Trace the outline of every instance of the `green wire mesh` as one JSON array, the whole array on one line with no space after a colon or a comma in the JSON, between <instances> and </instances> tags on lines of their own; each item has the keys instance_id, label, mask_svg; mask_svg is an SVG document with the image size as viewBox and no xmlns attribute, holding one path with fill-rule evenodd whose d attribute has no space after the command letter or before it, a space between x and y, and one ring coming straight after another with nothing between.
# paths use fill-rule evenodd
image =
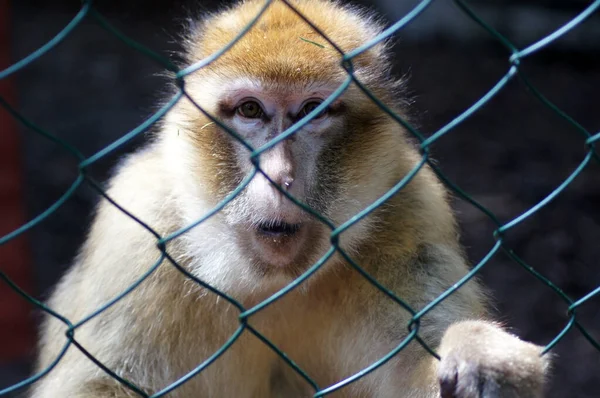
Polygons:
<instances>
[{"instance_id":1,"label":"green wire mesh","mask_svg":"<svg viewBox=\"0 0 600 398\"><path fill-rule=\"evenodd\" d=\"M316 30L340 55L340 63L349 76L330 97L303 119L279 136L260 148L254 148L196 104L198 109L227 132L248 150L254 169L228 196L211 211L192 224L167 236L162 236L110 198L96 181L87 174L88 167L146 131L159 120L183 97L194 102L186 91L186 76L208 65L227 51L250 29L274 0L268 0L250 24L230 43L214 54L184 69L178 69L173 63L118 31L94 8L92 0L84 0L78 13L57 35L40 48L0 73L0 79L5 79L40 58L66 38L86 19L93 19L105 30L174 74L174 80L178 90L171 100L141 124L87 159L74 147L27 119L0 97L0 106L27 128L50 141L77 159L79 174L67 191L53 204L38 216L7 235L0 237L0 246L24 233L43 221L67 201L82 184L87 183L113 205L154 235L160 256L147 272L118 296L77 323L73 323L29 295L0 271L0 279L28 302L67 325L67 340L61 352L47 368L25 380L0 391L0 396L8 394L32 384L53 369L72 344L104 371L140 397L161 397L176 389L209 366L245 332L250 332L276 353L314 389L314 397L325 396L357 380L385 363L410 343L414 339L436 357L436 353L422 341L419 335L420 319L474 276L501 250L564 300L569 319L563 330L544 348L544 354L551 349L573 328L578 329L587 341L600 351L600 344L577 321L577 308L600 293L600 286L579 299L571 298L551 281L522 260L505 242L505 236L511 229L531 216L558 196L593 160L600 161L594 145L600 138L600 132L592 134L546 98L528 79L520 67L521 61L550 45L557 39L576 27L600 7L600 0L594 1L576 17L549 35L523 49L518 48L483 20L463 0L453 0L459 9L484 31L508 50L507 72L491 89L470 107L426 139L419 131L385 105L353 75L353 59L379 42L400 31L432 4L433 0L422 0L413 10L374 39L351 52L345 53L316 27L285 0L280 0ZM352 83L356 84L369 98L406 129L420 142L421 161L388 192L342 225L336 226L274 184L287 198L311 214L331 229L330 237L331 247L322 258L286 287L252 308L246 308L232 298L192 275L168 254L167 244L217 213L244 188L258 172L270 179L260 168L260 154L294 134L342 94ZM542 200L519 216L504 224L490 211L449 180L429 158L429 148L437 141L474 114L514 79L518 79L535 98L582 134L585 154L580 164L564 181ZM425 164L429 165L450 190L486 215L496 226L493 236L496 242L490 251L460 280L449 289L419 311L412 308L399 297L380 284L338 246L338 241L341 234L405 187ZM75 338L75 330L118 302L135 289L161 265L174 267L192 281L224 299L239 310L239 326L222 347L186 375L162 390L150 395L130 381L122 378L91 355ZM251 317L306 281L336 252L343 256L353 268L405 311L411 314L407 336L398 346L386 355L354 375L331 386L320 386L282 351L247 322Z\"/></svg>"}]
</instances>

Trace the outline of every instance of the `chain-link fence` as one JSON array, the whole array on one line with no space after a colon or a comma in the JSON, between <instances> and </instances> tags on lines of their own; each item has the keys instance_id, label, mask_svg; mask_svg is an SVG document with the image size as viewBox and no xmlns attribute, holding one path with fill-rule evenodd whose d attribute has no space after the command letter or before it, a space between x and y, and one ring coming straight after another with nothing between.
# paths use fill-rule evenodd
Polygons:
<instances>
[{"instance_id":1,"label":"chain-link fence","mask_svg":"<svg viewBox=\"0 0 600 398\"><path fill-rule=\"evenodd\" d=\"M528 46L519 48L482 19L464 1L454 1L455 5L485 33L502 45L507 51L506 71L504 76L484 95L451 121L426 137L416 128L410 125L370 93L352 74L352 59L376 43L368 43L347 55L340 51L340 62L348 72L348 80L325 102L324 107L334 100L351 84L356 84L374 101L419 141L422 155L421 162L389 192L344 225L336 226L301 203L295 202L331 228L332 245L327 255L307 271L291 285L253 308L245 308L235 300L194 277L169 256L166 244L222 209L224 205L242 190L258 170L244 180L227 199L195 224L168 236L161 236L140 220L122 210L155 235L157 246L163 255L136 284L112 301L82 320L69 320L54 312L12 283L8 275L0 273L4 283L38 308L63 321L68 328L67 339L62 353L73 343L86 354L73 337L78 328L120 300L159 267L175 266L190 279L228 301L240 311L240 327L223 347L184 378L152 396L163 396L211 364L222 353L229 348L244 331L254 333L275 351L315 389L315 396L325 396L377 368L399 352L414 339L418 339L418 323L420 318L480 271L498 252L503 252L563 300L568 317L562 331L547 343L545 351L550 350L568 334L579 332L595 349L600 349L598 342L578 321L577 310L600 291L600 287L576 297L570 297L534 266L527 263L507 244L511 230L536 213L565 190L592 162L600 160L593 144L600 139L600 133L590 132L555 105L540 92L525 73L522 66L525 60L552 46L554 41L574 29L600 7L600 1L594 1L577 16L551 34ZM487 216L495 225L494 238L496 243L475 265L472 270L451 289L423 308L412 308L373 279L337 246L337 237L354 223L380 205L388 198L402 189L425 164L429 164L448 188ZM534 206L518 216L503 222L490 210L479 203L444 175L437 164L431 161L429 151L438 141L473 116L490 100L501 93L511 81L517 81L537 100L581 135L583 149L581 161L565 180ZM266 306L275 301L311 276L335 252L342 254L348 262L404 309L412 314L411 324L415 325L407 338L392 352L355 376L349 378L333 387L318 385L263 336L247 324L247 320ZM0 72L0 79L7 78L37 60L70 35L77 34L76 28L85 20L94 20L109 34L115 36L132 48L175 74L175 82L180 89L168 103L143 123L114 142L91 156L85 156L74 146L38 125L1 98L0 105L16 119L34 133L46 138L58 148L69 153L78 163L78 176L61 198L20 228L0 238L0 244L5 244L39 224L61 207L82 186L87 183L110 201L97 181L88 174L88 169L146 131L186 94L185 89L186 77L226 51L230 46L223 49L210 58L180 70L167 59L118 31L95 7L91 1L84 1L80 11L62 31L46 44L10 67ZM377 42L393 34L401 35L404 28L427 9L434 1L420 1L416 7L383 33ZM62 354L41 373L0 391L0 395L17 391L33 383L52 369L61 358ZM260 154L299 130L303 126L298 124L262 148L250 148L252 159L260 159ZM140 396L150 396L129 381L121 378L90 355L91 360ZM228 130L237 140L242 140L235 132ZM267 9L273 1L266 1L263 10ZM335 48L336 44L323 37Z\"/></svg>"}]
</instances>

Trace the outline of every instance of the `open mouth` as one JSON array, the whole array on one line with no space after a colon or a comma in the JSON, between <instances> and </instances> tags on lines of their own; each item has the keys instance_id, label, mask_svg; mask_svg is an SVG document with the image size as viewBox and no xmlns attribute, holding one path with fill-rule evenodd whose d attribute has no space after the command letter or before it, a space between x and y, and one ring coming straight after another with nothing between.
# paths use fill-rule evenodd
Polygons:
<instances>
[{"instance_id":1,"label":"open mouth","mask_svg":"<svg viewBox=\"0 0 600 398\"><path fill-rule=\"evenodd\" d=\"M264 235L273 237L290 236L296 234L300 228L300 224L292 224L280 221L271 221L259 224L258 228L258 232Z\"/></svg>"}]
</instances>

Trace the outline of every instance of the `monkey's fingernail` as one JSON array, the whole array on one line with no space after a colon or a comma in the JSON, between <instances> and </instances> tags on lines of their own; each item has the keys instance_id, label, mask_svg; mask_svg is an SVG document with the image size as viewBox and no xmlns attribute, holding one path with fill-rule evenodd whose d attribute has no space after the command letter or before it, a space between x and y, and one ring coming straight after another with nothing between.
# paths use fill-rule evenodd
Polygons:
<instances>
[{"instance_id":1,"label":"monkey's fingernail","mask_svg":"<svg viewBox=\"0 0 600 398\"><path fill-rule=\"evenodd\" d=\"M458 375L455 369L452 375L446 375L449 377L443 377L440 381L441 398L455 398L455 394L456 388L458 381Z\"/></svg>"}]
</instances>

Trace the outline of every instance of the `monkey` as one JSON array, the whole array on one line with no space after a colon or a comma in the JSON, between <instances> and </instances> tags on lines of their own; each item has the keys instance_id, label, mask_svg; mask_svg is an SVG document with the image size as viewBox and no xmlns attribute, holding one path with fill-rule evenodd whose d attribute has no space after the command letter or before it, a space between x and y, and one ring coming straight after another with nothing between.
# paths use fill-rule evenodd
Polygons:
<instances>
[{"instance_id":1,"label":"monkey","mask_svg":"<svg viewBox=\"0 0 600 398\"><path fill-rule=\"evenodd\" d=\"M385 28L380 19L366 10L329 0L243 1L200 19L184 38L186 66L204 61L228 45L227 51L183 78L185 95L169 110L144 147L126 156L117 167L97 208L90 230L76 259L51 294L47 306L77 326L67 337L68 325L49 315L41 326L37 372L52 369L31 387L31 398L118 398L157 394L177 398L200 397L308 397L329 388L333 397L466 398L541 398L551 362L540 346L521 340L492 319L488 295L478 280L470 280L414 321L413 314L425 308L467 274L468 267L447 189L425 163L398 192L360 219L352 219L384 195L416 168L423 157L404 127L366 94L361 85L399 116L409 112L403 96L405 81L392 75L390 43L377 42L345 64L341 56L373 41ZM331 96L351 74L355 77L339 96ZM398 348L397 353L375 368L369 368ZM252 27L235 42L235 38L258 16ZM391 295L400 298L413 312L399 304ZM70 337L76 342L60 353ZM332 229L345 225L334 239ZM158 243L157 236L172 238ZM246 318L239 314L254 309ZM112 376L131 382L129 386Z\"/></svg>"}]
</instances>

